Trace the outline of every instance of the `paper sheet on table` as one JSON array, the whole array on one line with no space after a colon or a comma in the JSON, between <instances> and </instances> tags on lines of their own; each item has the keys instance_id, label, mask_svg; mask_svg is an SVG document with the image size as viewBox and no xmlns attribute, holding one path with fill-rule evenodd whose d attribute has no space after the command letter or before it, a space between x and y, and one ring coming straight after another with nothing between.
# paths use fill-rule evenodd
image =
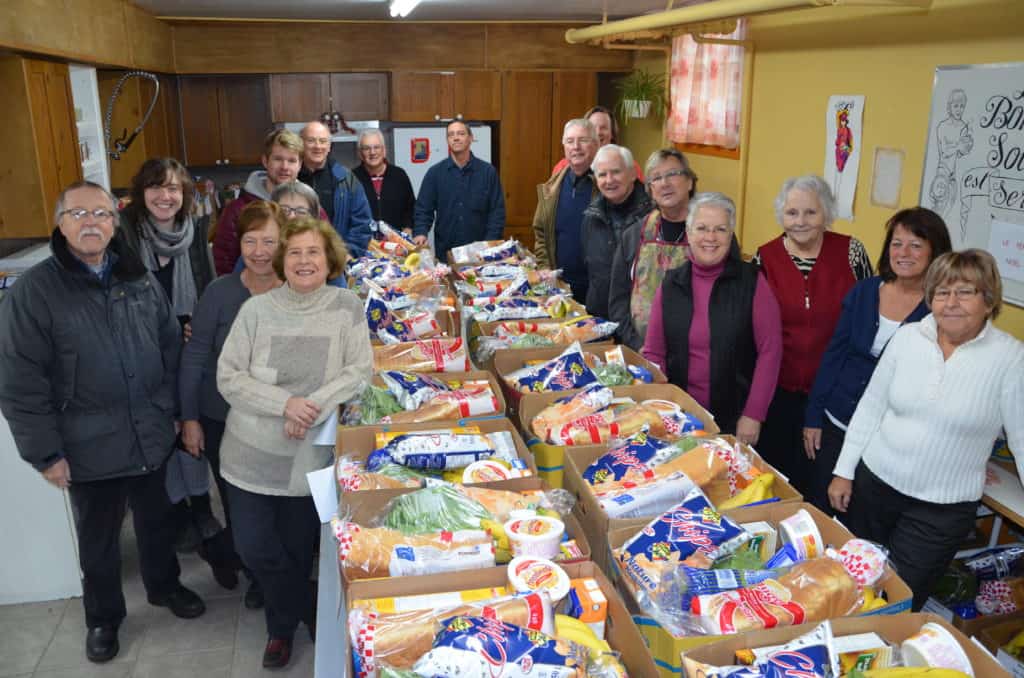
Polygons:
<instances>
[{"instance_id":1,"label":"paper sheet on table","mask_svg":"<svg viewBox=\"0 0 1024 678\"><path fill-rule=\"evenodd\" d=\"M984 490L984 495L994 500L1020 517L1024 517L1024 487L1018 477L1013 472L998 464L989 461L987 468L987 478Z\"/></svg>"},{"instance_id":2,"label":"paper sheet on table","mask_svg":"<svg viewBox=\"0 0 1024 678\"><path fill-rule=\"evenodd\" d=\"M334 468L333 464L323 469L307 473L307 480L321 522L327 524L337 511L338 502L337 489L334 476Z\"/></svg>"},{"instance_id":3,"label":"paper sheet on table","mask_svg":"<svg viewBox=\"0 0 1024 678\"><path fill-rule=\"evenodd\" d=\"M335 407L328 419L321 424L315 427L313 431L309 432L313 434L314 441L313 445L334 447L336 443L338 423L338 408Z\"/></svg>"}]
</instances>

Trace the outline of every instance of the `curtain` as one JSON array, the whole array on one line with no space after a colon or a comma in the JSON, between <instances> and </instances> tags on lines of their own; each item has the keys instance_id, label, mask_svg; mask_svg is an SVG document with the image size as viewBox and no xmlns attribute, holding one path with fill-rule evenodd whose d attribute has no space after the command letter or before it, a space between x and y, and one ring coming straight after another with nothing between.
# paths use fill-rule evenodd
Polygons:
<instances>
[{"instance_id":1,"label":"curtain","mask_svg":"<svg viewBox=\"0 0 1024 678\"><path fill-rule=\"evenodd\" d=\"M699 44L688 34L674 38L672 47L670 92L671 110L667 123L668 135L673 142L713 145L733 149L739 145L739 133L742 91L743 46ZM716 36L743 40L746 33L746 19L739 19L736 31L728 35Z\"/></svg>"}]
</instances>

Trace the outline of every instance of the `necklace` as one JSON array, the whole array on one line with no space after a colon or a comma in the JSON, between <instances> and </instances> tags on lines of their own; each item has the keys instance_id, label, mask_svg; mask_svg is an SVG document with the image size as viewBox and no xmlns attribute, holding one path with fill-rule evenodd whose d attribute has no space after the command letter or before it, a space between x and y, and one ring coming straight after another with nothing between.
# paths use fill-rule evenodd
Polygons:
<instances>
[{"instance_id":1,"label":"necklace","mask_svg":"<svg viewBox=\"0 0 1024 678\"><path fill-rule=\"evenodd\" d=\"M683 227L679 234L672 240L664 239L664 230L663 226L665 221L664 217L659 217L657 232L657 239L665 242L680 243L684 236L686 231L685 222L683 222Z\"/></svg>"}]
</instances>

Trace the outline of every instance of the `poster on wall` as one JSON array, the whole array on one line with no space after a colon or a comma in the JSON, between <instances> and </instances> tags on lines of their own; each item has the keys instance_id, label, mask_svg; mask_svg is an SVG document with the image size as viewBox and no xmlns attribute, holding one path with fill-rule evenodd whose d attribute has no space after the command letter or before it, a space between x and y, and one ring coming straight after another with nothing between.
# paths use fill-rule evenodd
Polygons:
<instances>
[{"instance_id":1,"label":"poster on wall","mask_svg":"<svg viewBox=\"0 0 1024 678\"><path fill-rule=\"evenodd\" d=\"M829 98L826 115L825 159L823 176L830 186L837 203L837 216L846 219L853 219L853 206L862 146L862 116L865 98L861 95L834 95Z\"/></svg>"},{"instance_id":2,"label":"poster on wall","mask_svg":"<svg viewBox=\"0 0 1024 678\"><path fill-rule=\"evenodd\" d=\"M919 203L939 213L947 223L954 249L975 247L988 250L998 261L1004 284L1004 301L1024 306L1024 280L1019 272L1024 255L1024 92L1024 63L945 66L936 68L933 88Z\"/></svg>"}]
</instances>

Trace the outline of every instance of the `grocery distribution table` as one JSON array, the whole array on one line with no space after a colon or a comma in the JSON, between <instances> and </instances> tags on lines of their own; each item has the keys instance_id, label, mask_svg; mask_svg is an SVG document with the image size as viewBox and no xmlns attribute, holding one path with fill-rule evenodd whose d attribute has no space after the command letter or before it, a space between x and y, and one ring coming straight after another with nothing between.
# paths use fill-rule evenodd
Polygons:
<instances>
[{"instance_id":1,"label":"grocery distribution table","mask_svg":"<svg viewBox=\"0 0 1024 678\"><path fill-rule=\"evenodd\" d=\"M1001 518L1005 517L1019 527L1024 528L1024 488L1013 464L1009 463L990 461L988 465L988 473L982 501L987 506L996 512L996 524L993 528L993 534L997 535L1001 526Z\"/></svg>"}]
</instances>

